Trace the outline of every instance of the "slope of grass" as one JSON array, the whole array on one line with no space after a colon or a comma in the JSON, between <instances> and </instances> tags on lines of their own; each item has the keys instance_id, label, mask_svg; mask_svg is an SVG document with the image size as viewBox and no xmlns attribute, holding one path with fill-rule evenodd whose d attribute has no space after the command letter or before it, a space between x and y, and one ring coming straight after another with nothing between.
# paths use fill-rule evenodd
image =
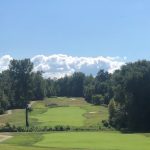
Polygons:
<instances>
[{"instance_id":1,"label":"slope of grass","mask_svg":"<svg viewBox=\"0 0 150 150\"><path fill-rule=\"evenodd\" d=\"M4 115L0 116L0 125L2 125L8 123L12 124L13 125L20 126L24 126L25 124L25 118L24 120L25 116L25 110L23 109L14 109L16 110L12 110L12 114L8 115Z\"/></svg>"},{"instance_id":2,"label":"slope of grass","mask_svg":"<svg viewBox=\"0 0 150 150\"><path fill-rule=\"evenodd\" d=\"M108 120L108 108L107 108L103 106L96 106L89 104L85 105L83 105L82 108L86 110L86 114L85 112L84 117L86 118L84 122L84 126L88 127L89 126L98 126L96 125L100 126L101 125L102 127L102 120Z\"/></svg>"},{"instance_id":3,"label":"slope of grass","mask_svg":"<svg viewBox=\"0 0 150 150\"><path fill-rule=\"evenodd\" d=\"M35 143L41 141L43 138L43 134L37 133L13 133L15 134L10 134L14 137L10 139L5 141L6 142L2 142L4 143L13 145L26 146L31 146Z\"/></svg>"},{"instance_id":4,"label":"slope of grass","mask_svg":"<svg viewBox=\"0 0 150 150\"><path fill-rule=\"evenodd\" d=\"M3 150L66 150L64 149L51 148L47 148L35 147L28 147L28 148L24 146L17 146L5 144L0 144L0 149Z\"/></svg>"},{"instance_id":5,"label":"slope of grass","mask_svg":"<svg viewBox=\"0 0 150 150\"><path fill-rule=\"evenodd\" d=\"M14 134L14 137L0 144L0 149L7 150L23 150L27 149L32 150L70 150L77 149L82 150L80 149L93 150L149 150L150 148L150 134L124 134L117 132L110 132L106 131L108 132L62 132L42 133L26 133Z\"/></svg>"},{"instance_id":6,"label":"slope of grass","mask_svg":"<svg viewBox=\"0 0 150 150\"><path fill-rule=\"evenodd\" d=\"M68 133L61 133L45 134L43 140L33 145L38 146L46 147L65 148L70 148L79 149L77 148L100 150L149 150L150 148L150 138L144 136L139 134L126 134L114 133L94 132L72 132Z\"/></svg>"},{"instance_id":7,"label":"slope of grass","mask_svg":"<svg viewBox=\"0 0 150 150\"><path fill-rule=\"evenodd\" d=\"M32 150L48 150L47 148L33 147L32 145L41 140L42 140L42 134L35 133L37 134L31 133L32 134L28 133L20 133L22 134L15 133L17 134L12 134L13 136L13 138L12 138L8 140L7 140L1 144L0 145L0 149L5 150L27 150L25 149Z\"/></svg>"}]
</instances>

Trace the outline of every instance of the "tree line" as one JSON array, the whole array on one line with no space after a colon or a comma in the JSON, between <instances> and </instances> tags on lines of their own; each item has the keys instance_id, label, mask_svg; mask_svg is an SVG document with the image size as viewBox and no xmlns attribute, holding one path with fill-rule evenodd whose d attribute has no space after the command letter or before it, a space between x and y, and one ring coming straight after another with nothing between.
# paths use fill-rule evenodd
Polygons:
<instances>
[{"instance_id":1,"label":"tree line","mask_svg":"<svg viewBox=\"0 0 150 150\"><path fill-rule=\"evenodd\" d=\"M75 72L73 75L64 77L59 79L43 78L42 72L33 72L33 63L31 63L30 59L25 59L23 60L13 60L10 62L9 69L0 73L0 112L1 114L5 112L5 110L15 108L25 108L30 100L42 100L46 97L58 96L77 97L84 97L86 101L92 104L97 105L104 105L108 106L109 110L109 123L113 126L118 129L125 129L133 131L149 131L150 129L150 70L150 61L145 60L127 64L123 66L120 70L116 70L113 74L110 74L106 71L100 70L95 77L91 75L88 76L81 72Z\"/></svg>"}]
</instances>

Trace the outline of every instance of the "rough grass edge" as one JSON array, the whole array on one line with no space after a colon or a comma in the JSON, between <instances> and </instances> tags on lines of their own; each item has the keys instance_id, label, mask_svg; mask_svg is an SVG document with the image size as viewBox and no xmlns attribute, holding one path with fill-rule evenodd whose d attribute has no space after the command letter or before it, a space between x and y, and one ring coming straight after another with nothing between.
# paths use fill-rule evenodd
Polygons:
<instances>
[{"instance_id":1,"label":"rough grass edge","mask_svg":"<svg viewBox=\"0 0 150 150\"><path fill-rule=\"evenodd\" d=\"M20 126L11 125L8 123L5 125L0 127L0 132L43 132L58 131L104 131L108 130L111 131L114 129L110 127L112 126L99 126L83 127L77 127L69 126L57 125L53 127L49 126L45 126L41 127L35 126L30 127Z\"/></svg>"}]
</instances>

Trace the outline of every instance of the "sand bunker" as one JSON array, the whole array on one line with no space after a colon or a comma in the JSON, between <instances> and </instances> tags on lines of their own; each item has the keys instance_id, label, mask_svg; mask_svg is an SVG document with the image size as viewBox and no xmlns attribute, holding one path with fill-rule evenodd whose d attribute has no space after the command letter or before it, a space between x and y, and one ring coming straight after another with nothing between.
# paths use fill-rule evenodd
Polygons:
<instances>
[{"instance_id":1,"label":"sand bunker","mask_svg":"<svg viewBox=\"0 0 150 150\"><path fill-rule=\"evenodd\" d=\"M0 117L7 116L7 115L11 115L12 114L12 110L7 110L5 113L5 114L0 115Z\"/></svg>"},{"instance_id":2,"label":"sand bunker","mask_svg":"<svg viewBox=\"0 0 150 150\"><path fill-rule=\"evenodd\" d=\"M88 113L93 114L98 113L96 112L90 112Z\"/></svg>"},{"instance_id":3,"label":"sand bunker","mask_svg":"<svg viewBox=\"0 0 150 150\"><path fill-rule=\"evenodd\" d=\"M69 98L74 101L75 100L77 100L73 98Z\"/></svg>"},{"instance_id":4,"label":"sand bunker","mask_svg":"<svg viewBox=\"0 0 150 150\"><path fill-rule=\"evenodd\" d=\"M8 139L12 138L12 136L6 135L0 135L0 142L2 142Z\"/></svg>"}]
</instances>

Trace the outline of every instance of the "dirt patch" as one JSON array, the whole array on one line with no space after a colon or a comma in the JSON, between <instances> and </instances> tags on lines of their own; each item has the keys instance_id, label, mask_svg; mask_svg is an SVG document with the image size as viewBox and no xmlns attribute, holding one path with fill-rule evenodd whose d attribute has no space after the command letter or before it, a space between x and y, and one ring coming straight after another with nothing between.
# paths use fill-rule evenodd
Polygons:
<instances>
[{"instance_id":1,"label":"dirt patch","mask_svg":"<svg viewBox=\"0 0 150 150\"><path fill-rule=\"evenodd\" d=\"M11 138L13 137L9 135L0 135L0 142L2 142Z\"/></svg>"}]
</instances>

